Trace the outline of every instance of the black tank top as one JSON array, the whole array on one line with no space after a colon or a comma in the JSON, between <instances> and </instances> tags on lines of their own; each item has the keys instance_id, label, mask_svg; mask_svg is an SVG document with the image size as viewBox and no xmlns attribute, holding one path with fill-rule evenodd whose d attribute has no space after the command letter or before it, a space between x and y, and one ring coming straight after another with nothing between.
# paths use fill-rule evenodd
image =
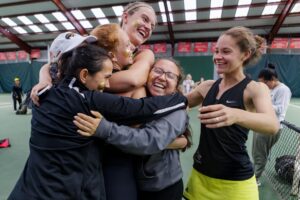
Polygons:
<instances>
[{"instance_id":1,"label":"black tank top","mask_svg":"<svg viewBox=\"0 0 300 200\"><path fill-rule=\"evenodd\" d=\"M194 157L194 163L193 167L198 171L207 176L220 179L231 180L244 180L252 177L254 174L253 168L245 144L247 140L249 129L240 126L235 124L228 126L214 129L206 128L204 124L201 124L201 133L199 145ZM222 79L218 79L207 93L202 105L204 106L216 104L222 104L226 106L245 110L243 98L244 91L247 85L252 80L247 77L237 84L223 93L220 99L215 99L219 91L219 85Z\"/></svg>"}]
</instances>

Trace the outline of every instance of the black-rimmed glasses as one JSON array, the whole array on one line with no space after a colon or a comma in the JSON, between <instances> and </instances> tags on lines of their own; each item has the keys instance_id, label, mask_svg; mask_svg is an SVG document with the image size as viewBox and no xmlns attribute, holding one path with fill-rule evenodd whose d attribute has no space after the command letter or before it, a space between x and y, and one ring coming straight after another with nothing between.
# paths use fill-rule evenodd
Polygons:
<instances>
[{"instance_id":1,"label":"black-rimmed glasses","mask_svg":"<svg viewBox=\"0 0 300 200\"><path fill-rule=\"evenodd\" d=\"M161 76L165 74L167 79L172 80L173 80L177 81L179 78L179 76L174 73L170 72L167 72L162 69L158 67L154 67L152 70L153 72L159 76Z\"/></svg>"}]
</instances>

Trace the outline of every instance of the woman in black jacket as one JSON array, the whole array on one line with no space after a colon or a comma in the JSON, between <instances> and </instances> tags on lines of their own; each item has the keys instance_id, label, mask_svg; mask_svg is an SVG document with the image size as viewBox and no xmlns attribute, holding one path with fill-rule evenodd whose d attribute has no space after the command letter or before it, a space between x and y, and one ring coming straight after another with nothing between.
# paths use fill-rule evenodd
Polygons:
<instances>
[{"instance_id":1,"label":"woman in black jacket","mask_svg":"<svg viewBox=\"0 0 300 200\"><path fill-rule=\"evenodd\" d=\"M72 200L99 199L105 199L104 185L103 181L101 159L102 154L101 141L81 136L76 131L76 127L73 123L73 116L80 112L90 115L90 110L98 110L108 119L118 122L122 121L125 124L131 124L131 122L144 122L150 119L161 116L154 113L162 108L184 102L179 108L185 107L186 99L182 96L177 94L167 96L136 100L99 92L94 90L99 90L99 85L104 85L108 86L108 78L111 76L113 64L104 50L93 45L87 44L72 51L64 54L60 63L64 64L66 68L65 77L56 87L53 87L40 98L40 107L34 106L32 113L30 145L30 154L22 174L15 187L10 195L9 199L41 199L45 200L50 199L68 199Z\"/></svg>"}]
</instances>

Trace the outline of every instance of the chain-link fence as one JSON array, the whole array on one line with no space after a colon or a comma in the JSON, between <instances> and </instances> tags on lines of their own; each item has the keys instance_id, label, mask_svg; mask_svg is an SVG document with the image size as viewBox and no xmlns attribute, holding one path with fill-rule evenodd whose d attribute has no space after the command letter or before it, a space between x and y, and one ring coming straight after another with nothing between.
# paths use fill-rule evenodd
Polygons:
<instances>
[{"instance_id":1,"label":"chain-link fence","mask_svg":"<svg viewBox=\"0 0 300 200\"><path fill-rule=\"evenodd\" d=\"M300 128L288 122L284 121L282 130L281 135L278 141L273 147L267 164L265 170L264 175L267 179L274 189L279 195L282 200L300 200L299 184L300 180Z\"/></svg>"}]
</instances>

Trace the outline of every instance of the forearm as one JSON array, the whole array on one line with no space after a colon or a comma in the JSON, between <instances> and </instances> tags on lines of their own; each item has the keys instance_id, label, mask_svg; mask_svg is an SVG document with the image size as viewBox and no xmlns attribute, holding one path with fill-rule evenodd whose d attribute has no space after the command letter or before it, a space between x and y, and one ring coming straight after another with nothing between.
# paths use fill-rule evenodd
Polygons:
<instances>
[{"instance_id":1,"label":"forearm","mask_svg":"<svg viewBox=\"0 0 300 200\"><path fill-rule=\"evenodd\" d=\"M146 83L149 71L149 68L141 67L142 68L137 71L136 72L137 76L136 74L132 72L132 69L122 71L114 73L110 78L109 80L110 86L109 88L106 88L106 91L116 93L121 93L130 91L134 89L142 86Z\"/></svg>"},{"instance_id":2,"label":"forearm","mask_svg":"<svg viewBox=\"0 0 300 200\"><path fill-rule=\"evenodd\" d=\"M269 135L272 135L277 133L279 129L279 123L274 113L273 115L266 113L255 113L242 110L238 109L236 109L236 114L237 120L236 124L237 124L243 127L253 130L253 131Z\"/></svg>"},{"instance_id":3,"label":"forearm","mask_svg":"<svg viewBox=\"0 0 300 200\"><path fill-rule=\"evenodd\" d=\"M41 69L40 68L39 77L39 83L45 83L51 85L52 83L52 81L49 70L50 70L50 64L46 63L48 64L43 65Z\"/></svg>"},{"instance_id":4,"label":"forearm","mask_svg":"<svg viewBox=\"0 0 300 200\"><path fill-rule=\"evenodd\" d=\"M165 149L170 142L172 141L185 130L187 119L186 115L179 114L179 119L178 116L178 110L177 113L173 113L146 126L140 129L123 126L118 126L117 124L103 120L101 122L96 131L95 136L103 139L107 142L116 146L124 151L135 154L144 155L157 153ZM173 121L176 119L176 125Z\"/></svg>"},{"instance_id":5,"label":"forearm","mask_svg":"<svg viewBox=\"0 0 300 200\"><path fill-rule=\"evenodd\" d=\"M134 59L134 63L132 64L128 70L121 71L114 73L112 77L110 79L110 88L107 88L107 91L118 93L131 91L131 90L142 86L146 83L150 69L154 63L154 55L152 51L150 50L143 50L136 55Z\"/></svg>"},{"instance_id":6,"label":"forearm","mask_svg":"<svg viewBox=\"0 0 300 200\"><path fill-rule=\"evenodd\" d=\"M167 149L182 149L186 147L188 142L186 137L182 136L178 137L170 143L167 147Z\"/></svg>"},{"instance_id":7,"label":"forearm","mask_svg":"<svg viewBox=\"0 0 300 200\"><path fill-rule=\"evenodd\" d=\"M137 99L126 98L111 94L94 92L89 101L90 101L93 106L92 109L100 112L106 119L122 124L130 125L138 123L144 123L156 119L169 113L186 107L187 101L185 97L177 93L172 95L164 96L159 96L147 98Z\"/></svg>"}]
</instances>

